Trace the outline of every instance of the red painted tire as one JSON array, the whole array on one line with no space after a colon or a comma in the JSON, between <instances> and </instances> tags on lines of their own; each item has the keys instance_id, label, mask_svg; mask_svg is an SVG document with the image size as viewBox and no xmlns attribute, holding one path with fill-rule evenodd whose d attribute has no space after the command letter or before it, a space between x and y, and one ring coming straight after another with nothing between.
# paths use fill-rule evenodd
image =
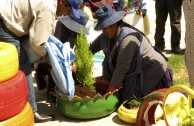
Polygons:
<instances>
[{"instance_id":1,"label":"red painted tire","mask_svg":"<svg viewBox=\"0 0 194 126\"><path fill-rule=\"evenodd\" d=\"M4 82L0 83L0 121L7 119L16 115L23 110L24 106L26 105L28 93L27 87L27 83L26 78L23 72L19 70L16 76L12 78L11 79Z\"/></svg>"},{"instance_id":2,"label":"red painted tire","mask_svg":"<svg viewBox=\"0 0 194 126\"><path fill-rule=\"evenodd\" d=\"M34 117L32 109L29 103L27 101L27 103L24 108L20 113L15 116L4 121L0 122L0 126L34 126Z\"/></svg>"},{"instance_id":3,"label":"red painted tire","mask_svg":"<svg viewBox=\"0 0 194 126\"><path fill-rule=\"evenodd\" d=\"M19 66L19 62L18 55L16 47L12 44L3 42L0 42L0 82L3 82L8 80L15 76L17 74Z\"/></svg>"}]
</instances>

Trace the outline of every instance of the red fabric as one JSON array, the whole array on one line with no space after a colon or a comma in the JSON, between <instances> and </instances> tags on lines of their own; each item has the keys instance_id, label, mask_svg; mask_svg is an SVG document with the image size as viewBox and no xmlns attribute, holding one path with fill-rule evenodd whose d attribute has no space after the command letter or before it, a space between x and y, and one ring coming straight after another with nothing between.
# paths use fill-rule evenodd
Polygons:
<instances>
[{"instance_id":1,"label":"red fabric","mask_svg":"<svg viewBox=\"0 0 194 126\"><path fill-rule=\"evenodd\" d=\"M108 4L115 10L112 0L89 0L89 1L86 6L88 6L91 10L94 17L95 18L95 16L94 16L96 11L102 6Z\"/></svg>"}]
</instances>

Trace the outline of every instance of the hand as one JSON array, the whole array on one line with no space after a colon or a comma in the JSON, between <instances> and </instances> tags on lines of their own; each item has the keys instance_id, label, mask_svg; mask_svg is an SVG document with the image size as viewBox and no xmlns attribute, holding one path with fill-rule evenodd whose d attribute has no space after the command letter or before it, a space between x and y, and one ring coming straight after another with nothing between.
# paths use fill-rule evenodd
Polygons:
<instances>
[{"instance_id":1,"label":"hand","mask_svg":"<svg viewBox=\"0 0 194 126\"><path fill-rule=\"evenodd\" d=\"M141 9L142 14L143 18L147 13L147 10L145 9Z\"/></svg>"},{"instance_id":2,"label":"hand","mask_svg":"<svg viewBox=\"0 0 194 126\"><path fill-rule=\"evenodd\" d=\"M48 55L48 53L47 53L39 59L43 60L47 59Z\"/></svg>"},{"instance_id":3,"label":"hand","mask_svg":"<svg viewBox=\"0 0 194 126\"><path fill-rule=\"evenodd\" d=\"M76 70L76 64L77 63L73 62L72 66L72 70L75 74L76 72L77 68Z\"/></svg>"},{"instance_id":4,"label":"hand","mask_svg":"<svg viewBox=\"0 0 194 126\"><path fill-rule=\"evenodd\" d=\"M135 10L135 12L137 15L141 15L141 11L139 10Z\"/></svg>"},{"instance_id":5,"label":"hand","mask_svg":"<svg viewBox=\"0 0 194 126\"><path fill-rule=\"evenodd\" d=\"M128 12L130 10L129 6L126 6L124 9L125 12Z\"/></svg>"},{"instance_id":6,"label":"hand","mask_svg":"<svg viewBox=\"0 0 194 126\"><path fill-rule=\"evenodd\" d=\"M112 92L116 90L118 88L111 86L109 86L107 90L107 94L108 92Z\"/></svg>"}]
</instances>

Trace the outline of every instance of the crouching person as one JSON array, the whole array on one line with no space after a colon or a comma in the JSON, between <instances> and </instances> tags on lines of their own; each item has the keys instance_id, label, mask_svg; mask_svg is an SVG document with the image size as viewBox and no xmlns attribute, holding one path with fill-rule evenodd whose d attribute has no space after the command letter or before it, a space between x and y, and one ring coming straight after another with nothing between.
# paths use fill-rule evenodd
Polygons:
<instances>
[{"instance_id":1,"label":"crouching person","mask_svg":"<svg viewBox=\"0 0 194 126\"><path fill-rule=\"evenodd\" d=\"M167 88L173 84L172 79L172 72L170 68L169 68L165 59L162 55L153 48L146 38L144 34L135 28L128 24L122 21L124 15L124 11L119 11L115 12L109 5L106 5L97 10L95 14L98 21L97 25L95 26L95 30L103 30L103 33L96 38L90 46L91 52L95 53L101 50L105 53L105 58L103 62L103 79L110 82L107 92L111 92L118 88L122 87L124 88L120 89L121 103L126 100L133 96L140 98L144 96L157 89L163 88Z\"/></svg>"},{"instance_id":2,"label":"crouching person","mask_svg":"<svg viewBox=\"0 0 194 126\"><path fill-rule=\"evenodd\" d=\"M65 53L65 54L60 55L65 59L68 58L64 56L67 56L68 52L73 50L76 41L77 35L78 34L80 34L80 29L82 29L83 33L87 35L88 35L88 31L86 27L87 21L88 21L88 17L86 13L80 10L78 11L80 16L79 18L74 15L74 13L72 13L69 15L65 16L61 16L58 20L56 24L55 32L54 34L55 38L53 36L54 41L59 41L60 39L60 45L64 45L68 46L69 43L70 49L69 47L65 48L67 49ZM67 90L72 90L66 88L71 86L65 86L68 85L72 85L69 83L73 83L73 82L69 80L73 80L71 76L67 76L72 74L71 71L72 73L71 69L67 69L67 68L71 68L71 66L67 66L62 69L66 69L67 74L66 76L63 76L60 72L59 74L59 72L62 68L60 70L54 69L53 70L54 67L52 63L50 66L50 63L39 63L36 69L36 73L38 77L40 87L44 87L40 89L48 88L46 89L47 93L47 97L50 101L55 102L56 102L56 98L53 94L57 93L55 89L56 89L55 86L57 86L58 91L59 91L63 93L71 92ZM44 80L44 77L47 76L48 81ZM61 78L64 80L68 80L69 81L60 81L60 77ZM70 63L61 63L65 65ZM58 75L57 77L55 72L57 72L59 76ZM70 97L71 96L73 95L69 93ZM44 83L45 83L45 85L41 85ZM58 64L56 61L55 67L57 63ZM56 37L58 40L55 39ZM63 52L58 52L61 53ZM68 45L67 43L68 41Z\"/></svg>"}]
</instances>

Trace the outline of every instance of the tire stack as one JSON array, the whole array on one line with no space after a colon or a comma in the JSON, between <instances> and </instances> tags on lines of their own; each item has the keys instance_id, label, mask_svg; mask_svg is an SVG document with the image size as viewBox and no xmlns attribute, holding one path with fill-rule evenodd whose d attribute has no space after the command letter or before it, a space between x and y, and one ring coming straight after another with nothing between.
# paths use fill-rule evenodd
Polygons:
<instances>
[{"instance_id":1,"label":"tire stack","mask_svg":"<svg viewBox=\"0 0 194 126\"><path fill-rule=\"evenodd\" d=\"M3 42L0 42L0 126L33 126L34 124L34 117L32 109L30 105L27 100L28 94L28 90L27 83L25 75L22 71L19 70L19 63L17 50L15 46L11 44Z\"/></svg>"}]
</instances>

